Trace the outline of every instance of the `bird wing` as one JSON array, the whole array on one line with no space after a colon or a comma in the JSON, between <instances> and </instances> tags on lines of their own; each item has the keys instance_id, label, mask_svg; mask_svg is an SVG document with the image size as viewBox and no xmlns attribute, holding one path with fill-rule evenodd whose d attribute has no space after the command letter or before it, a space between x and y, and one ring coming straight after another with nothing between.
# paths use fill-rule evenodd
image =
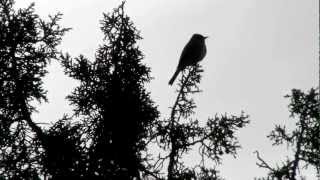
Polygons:
<instances>
[{"instance_id":1,"label":"bird wing","mask_svg":"<svg viewBox=\"0 0 320 180\"><path fill-rule=\"evenodd\" d=\"M192 41L190 40L186 45L183 50L181 54L178 67L179 69L183 69L187 66L191 65L201 60L202 53L201 52L202 44L196 41Z\"/></svg>"}]
</instances>

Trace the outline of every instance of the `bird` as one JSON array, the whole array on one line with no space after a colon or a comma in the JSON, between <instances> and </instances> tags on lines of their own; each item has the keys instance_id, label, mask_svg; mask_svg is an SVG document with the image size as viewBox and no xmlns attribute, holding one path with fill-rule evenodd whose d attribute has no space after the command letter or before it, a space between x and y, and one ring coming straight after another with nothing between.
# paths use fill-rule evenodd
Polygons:
<instances>
[{"instance_id":1,"label":"bird","mask_svg":"<svg viewBox=\"0 0 320 180\"><path fill-rule=\"evenodd\" d=\"M175 72L169 82L169 85L172 85L179 73L184 70L187 66L193 66L195 65L205 57L207 51L205 43L205 39L209 37L208 36L204 36L196 33L197 34L193 34L191 38L187 44L185 46L180 56L179 62Z\"/></svg>"}]
</instances>

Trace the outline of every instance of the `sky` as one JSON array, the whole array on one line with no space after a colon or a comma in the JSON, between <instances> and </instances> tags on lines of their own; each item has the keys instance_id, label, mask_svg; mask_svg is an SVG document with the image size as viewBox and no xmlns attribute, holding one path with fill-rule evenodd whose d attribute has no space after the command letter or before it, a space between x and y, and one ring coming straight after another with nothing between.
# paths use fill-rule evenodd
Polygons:
<instances>
[{"instance_id":1,"label":"sky","mask_svg":"<svg viewBox=\"0 0 320 180\"><path fill-rule=\"evenodd\" d=\"M240 0L157 0L127 0L125 8L126 12L140 31L143 38L138 44L145 55L144 63L151 67L151 74L154 78L147 86L152 98L158 106L162 118L168 117L170 111L169 107L174 103L176 86L168 86L168 82L176 67L181 51L193 33L199 33L210 37L206 40L207 54L201 64L204 70L200 88L204 91L194 97L197 105L196 116L202 123L214 115L227 113L237 115L243 111L250 116L251 123L237 133L242 149L238 151L238 155L236 159L226 156L220 168L221 175L229 180L248 179L266 175L266 171L256 166L257 160L253 152L258 149L262 157L272 164L284 159L290 154L285 147L273 147L271 142L266 137L276 124L285 124L292 127L287 106L289 101L283 97L293 88L305 90L318 86L319 18L319 1L313 0ZM64 36L60 49L74 56L82 54L93 60L95 51L102 42L102 35L99 22L102 18L102 13L110 12L120 4L120 0L57 0L53 1L45 0L17 0L17 7L25 7L34 1L36 11L43 18L47 18L48 14L63 13L62 25L73 29ZM39 113L33 115L38 122L53 123L65 113L71 112L72 108L65 98L78 83L65 76L59 64L53 62L49 68L49 75L44 79L45 87L48 91L49 102L38 106ZM198 158L191 155L185 161L194 162Z\"/></svg>"}]
</instances>

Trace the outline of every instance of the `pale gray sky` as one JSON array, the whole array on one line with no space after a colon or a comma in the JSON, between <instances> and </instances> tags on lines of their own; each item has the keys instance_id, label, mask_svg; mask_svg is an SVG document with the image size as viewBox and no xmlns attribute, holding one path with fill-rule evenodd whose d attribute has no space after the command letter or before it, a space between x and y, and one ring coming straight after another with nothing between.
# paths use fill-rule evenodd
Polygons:
<instances>
[{"instance_id":1,"label":"pale gray sky","mask_svg":"<svg viewBox=\"0 0 320 180\"><path fill-rule=\"evenodd\" d=\"M276 123L281 124L288 123L288 100L283 98L293 87L305 90L317 86L318 78L318 34L319 30L318 17L318 0L224 0L134 0L126 2L126 12L132 19L144 39L138 43L145 55L144 62L153 69L151 75L155 78L148 86L153 99L158 104L163 118L167 116L175 97L174 88L167 85L169 79L175 70L182 48L194 32L210 36L207 42L208 54L202 62L204 70L201 86L203 92L196 97L198 107L196 115L202 122L218 113L240 114L242 110L249 114L251 122L249 126L241 130L239 134L240 142L243 148L239 152L237 160L226 156L220 169L222 176L229 180L243 180L265 175L265 171L256 166L256 158L252 151L259 150L261 155L273 163L285 158L286 148L274 148L266 137ZM57 0L53 1L45 0L17 0L18 7L24 7L31 2L36 2L36 11L43 17L60 11L64 14L62 22L64 26L74 28L64 38L60 49L70 53L74 56L82 54L92 59L97 48L102 41L102 34L99 28L103 12L110 12L120 4L120 0ZM42 104L39 108L40 113L33 116L38 120L49 122L54 122L71 109L64 98L77 83L64 76L60 66L52 62L49 76L45 78L45 85L49 92L49 104ZM192 156L188 161L194 160Z\"/></svg>"}]
</instances>

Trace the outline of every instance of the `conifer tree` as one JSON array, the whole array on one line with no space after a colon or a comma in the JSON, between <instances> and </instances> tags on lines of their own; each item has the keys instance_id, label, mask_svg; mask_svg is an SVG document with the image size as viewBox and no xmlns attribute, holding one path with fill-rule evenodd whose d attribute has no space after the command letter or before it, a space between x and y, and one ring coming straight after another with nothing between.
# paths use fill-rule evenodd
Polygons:
<instances>
[{"instance_id":1,"label":"conifer tree","mask_svg":"<svg viewBox=\"0 0 320 180\"><path fill-rule=\"evenodd\" d=\"M217 115L213 118L209 118L204 126L200 125L199 120L194 118L196 105L192 96L193 95L200 92L199 85L202 71L201 66L197 64L196 66L192 66L183 71L182 76L178 83L177 96L171 109L171 113L170 117L161 121L158 121L154 136L158 145L165 153L160 153L155 163L150 166L153 168L153 177L162 178L170 180L181 179L211 179L216 180L221 179L219 172L215 167L208 167L206 164L207 161L215 162L217 166L221 163L223 154L229 154L235 157L240 146L235 132L249 123L248 116L243 113L239 116L229 115L225 114L220 116ZM200 157L199 164L194 167L190 167L183 162L183 156L190 152L197 146ZM167 177L158 176L167 161L168 164L166 172Z\"/></svg>"},{"instance_id":2,"label":"conifer tree","mask_svg":"<svg viewBox=\"0 0 320 180\"><path fill-rule=\"evenodd\" d=\"M26 8L14 10L14 0L1 0L0 3L0 100L0 171L1 177L9 179L36 179L47 170L45 163L48 153L48 149L50 142L47 135L33 120L31 116L37 109L32 105L32 101L47 102L46 92L43 87L43 83L42 79L47 73L46 68L50 60L59 58L59 53L55 47L60 44L62 37L68 29L60 27L58 23L61 18L61 14L50 16L48 21L42 20L34 11L34 3Z\"/></svg>"},{"instance_id":3,"label":"conifer tree","mask_svg":"<svg viewBox=\"0 0 320 180\"><path fill-rule=\"evenodd\" d=\"M104 44L100 45L95 55L95 60L91 61L81 55L73 59L68 55L64 55L62 63L65 68L65 72L81 83L68 98L75 107L75 115L81 118L85 125L83 132L87 135L88 148L87 150L89 159L88 161L87 174L92 177L102 177L106 179L140 179L140 172L145 169L142 156L142 152L146 150L150 130L158 116L158 112L154 104L144 86L151 78L149 74L150 70L147 66L142 63L143 55L139 49L137 43L141 38L138 31L129 17L124 13L124 1L119 7L114 9L112 13L104 14L101 23L101 29L104 35Z\"/></svg>"},{"instance_id":4,"label":"conifer tree","mask_svg":"<svg viewBox=\"0 0 320 180\"><path fill-rule=\"evenodd\" d=\"M274 130L272 130L268 137L273 143L274 146L286 145L293 155L292 157L288 156L287 160L274 167L261 157L261 156L257 150L256 153L258 160L257 166L268 170L268 174L267 177L258 179L271 179L280 180L284 179L293 180L304 179L304 174L300 174L302 169L313 168L316 170L318 178L320 177L320 119L319 115L320 109L319 110L320 105L318 99L319 95L317 90L312 88L309 92L305 93L297 89L293 89L290 95L284 96L291 99L288 108L289 108L291 120L295 120L296 122L293 130L289 130L286 126L276 125Z\"/></svg>"}]
</instances>

